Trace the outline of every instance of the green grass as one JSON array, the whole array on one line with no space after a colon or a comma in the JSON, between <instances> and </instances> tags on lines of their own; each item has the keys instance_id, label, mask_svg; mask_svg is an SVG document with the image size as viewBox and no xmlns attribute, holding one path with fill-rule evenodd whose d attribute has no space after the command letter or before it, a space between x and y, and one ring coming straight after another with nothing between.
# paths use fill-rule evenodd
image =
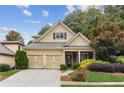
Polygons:
<instances>
[{"instance_id":1,"label":"green grass","mask_svg":"<svg viewBox=\"0 0 124 93\"><path fill-rule=\"evenodd\" d=\"M124 82L124 76L118 76L112 75L102 72L96 72L88 71L87 80L87 82Z\"/></svg>"},{"instance_id":2,"label":"green grass","mask_svg":"<svg viewBox=\"0 0 124 93\"><path fill-rule=\"evenodd\" d=\"M0 72L0 75L7 77L8 77L18 72L16 70L12 70L10 71L4 72Z\"/></svg>"},{"instance_id":3,"label":"green grass","mask_svg":"<svg viewBox=\"0 0 124 93\"><path fill-rule=\"evenodd\" d=\"M124 85L120 85L122 84L118 85L61 85L61 87L124 87Z\"/></svg>"}]
</instances>

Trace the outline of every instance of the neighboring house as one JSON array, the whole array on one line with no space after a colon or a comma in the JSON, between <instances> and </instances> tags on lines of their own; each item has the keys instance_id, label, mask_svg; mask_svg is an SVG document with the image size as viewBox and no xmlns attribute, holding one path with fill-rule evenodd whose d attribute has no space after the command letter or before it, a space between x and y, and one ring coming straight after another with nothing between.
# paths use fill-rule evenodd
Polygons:
<instances>
[{"instance_id":1,"label":"neighboring house","mask_svg":"<svg viewBox=\"0 0 124 93\"><path fill-rule=\"evenodd\" d=\"M61 22L59 22L54 25L46 32L43 35L39 36L33 36L34 40L34 42L29 44L26 47L25 45L25 49L28 55L29 61L29 68L43 68L54 69L58 69L60 68L60 64L66 64L68 68L71 68L75 63L79 63L83 60L87 58L92 58L94 57L94 53L93 49L89 46L90 41L83 35L80 33L78 33L76 34L63 23Z\"/></svg>"},{"instance_id":2,"label":"neighboring house","mask_svg":"<svg viewBox=\"0 0 124 93\"><path fill-rule=\"evenodd\" d=\"M0 42L0 63L5 63L10 65L11 67L15 66L15 60L14 56L16 52L16 50L19 50L17 49L21 50L22 50L22 49L24 45L24 44L21 43L17 41L2 41L4 42Z\"/></svg>"}]
</instances>

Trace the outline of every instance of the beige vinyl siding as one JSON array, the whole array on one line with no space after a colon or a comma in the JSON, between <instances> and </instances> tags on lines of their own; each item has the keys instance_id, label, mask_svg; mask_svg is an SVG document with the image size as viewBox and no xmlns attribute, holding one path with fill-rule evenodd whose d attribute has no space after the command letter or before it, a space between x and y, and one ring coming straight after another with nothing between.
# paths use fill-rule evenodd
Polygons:
<instances>
[{"instance_id":1,"label":"beige vinyl siding","mask_svg":"<svg viewBox=\"0 0 124 93\"><path fill-rule=\"evenodd\" d=\"M85 40L79 36L77 37L68 44L69 45L76 46L85 45L89 45L89 43Z\"/></svg>"},{"instance_id":2,"label":"beige vinyl siding","mask_svg":"<svg viewBox=\"0 0 124 93\"><path fill-rule=\"evenodd\" d=\"M24 49L23 48L23 46L18 44L4 44L5 46L15 53L16 53L16 52L19 48L20 45L20 50Z\"/></svg>"},{"instance_id":3,"label":"beige vinyl siding","mask_svg":"<svg viewBox=\"0 0 124 93\"><path fill-rule=\"evenodd\" d=\"M64 25L59 24L58 26L54 28L51 32L47 33L48 34L44 36L39 42L66 42L74 36L73 34L64 27L62 26ZM55 32L60 32L65 33L65 31L67 35L67 39L53 39L53 33Z\"/></svg>"},{"instance_id":4,"label":"beige vinyl siding","mask_svg":"<svg viewBox=\"0 0 124 93\"><path fill-rule=\"evenodd\" d=\"M0 63L3 63L8 64L12 67L16 66L15 65L15 60L14 56L12 56L0 54Z\"/></svg>"}]
</instances>

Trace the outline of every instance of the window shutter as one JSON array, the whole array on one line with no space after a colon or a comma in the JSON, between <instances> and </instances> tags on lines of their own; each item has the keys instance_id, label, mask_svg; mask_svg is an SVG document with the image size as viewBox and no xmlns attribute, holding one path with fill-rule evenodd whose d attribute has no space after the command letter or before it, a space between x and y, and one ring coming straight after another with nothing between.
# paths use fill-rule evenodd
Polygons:
<instances>
[{"instance_id":1,"label":"window shutter","mask_svg":"<svg viewBox=\"0 0 124 93\"><path fill-rule=\"evenodd\" d=\"M67 39L67 35L65 31L64 35L64 39Z\"/></svg>"},{"instance_id":2,"label":"window shutter","mask_svg":"<svg viewBox=\"0 0 124 93\"><path fill-rule=\"evenodd\" d=\"M55 33L53 33L53 39L55 39Z\"/></svg>"}]
</instances>

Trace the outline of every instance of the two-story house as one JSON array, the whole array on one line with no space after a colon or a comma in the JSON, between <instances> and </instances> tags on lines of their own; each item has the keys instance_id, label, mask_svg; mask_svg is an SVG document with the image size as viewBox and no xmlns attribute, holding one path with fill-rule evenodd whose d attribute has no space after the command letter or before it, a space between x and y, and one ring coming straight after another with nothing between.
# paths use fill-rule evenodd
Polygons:
<instances>
[{"instance_id":1,"label":"two-story house","mask_svg":"<svg viewBox=\"0 0 124 93\"><path fill-rule=\"evenodd\" d=\"M55 24L47 31L42 35L40 36L35 36L34 39L35 39L34 42L29 44L30 45L25 46L25 49L28 55L29 61L29 68L42 68L55 69L59 69L61 63L62 64L66 64L68 68L71 68L75 63L79 63L83 60L87 58L92 58L94 57L94 53L93 49L89 46L90 42L85 36L80 33L75 33L70 29L63 23L62 22L58 22Z\"/></svg>"}]
</instances>

